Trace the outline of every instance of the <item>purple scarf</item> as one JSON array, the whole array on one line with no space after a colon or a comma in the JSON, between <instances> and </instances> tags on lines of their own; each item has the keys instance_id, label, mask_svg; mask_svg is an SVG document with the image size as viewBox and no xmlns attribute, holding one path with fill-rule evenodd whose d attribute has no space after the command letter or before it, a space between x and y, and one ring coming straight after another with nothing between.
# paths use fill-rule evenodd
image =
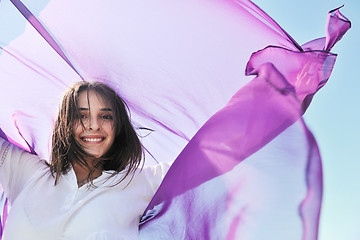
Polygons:
<instances>
[{"instance_id":1,"label":"purple scarf","mask_svg":"<svg viewBox=\"0 0 360 240\"><path fill-rule=\"evenodd\" d=\"M318 39L301 46L270 17L252 2L244 0L185 0L181 1L167 0L137 2L112 0L106 2L87 0L50 0L39 12L36 8L32 14L19 0L11 0L27 20L25 30L17 37L1 45L0 68L2 87L0 91L0 126L12 142L45 158L49 158L49 141L56 112L63 92L76 81L89 80L103 81L114 88L130 107L134 124L138 130L147 153L146 165L164 161L175 161L140 221L140 239L292 239L313 240L317 239L322 192L322 176L321 161L316 142L301 117L309 105L314 94L328 81L337 55L328 52L350 27L350 21L336 9L329 13L326 38ZM4 208L2 222L7 216L7 203ZM150 128L153 132L145 132L141 127Z\"/></svg>"}]
</instances>

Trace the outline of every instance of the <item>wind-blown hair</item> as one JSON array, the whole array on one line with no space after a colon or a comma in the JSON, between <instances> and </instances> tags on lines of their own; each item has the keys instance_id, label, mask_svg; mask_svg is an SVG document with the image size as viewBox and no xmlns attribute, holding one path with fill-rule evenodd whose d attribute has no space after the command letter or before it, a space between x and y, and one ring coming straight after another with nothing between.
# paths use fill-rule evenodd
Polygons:
<instances>
[{"instance_id":1,"label":"wind-blown hair","mask_svg":"<svg viewBox=\"0 0 360 240\"><path fill-rule=\"evenodd\" d=\"M96 168L101 166L103 170L114 170L112 177L126 168L126 173L119 183L127 176L135 171L139 166L142 160L143 154L142 146L138 137L131 123L128 113L128 107L122 98L113 90L105 84L98 82L91 83L87 82L78 82L66 92L63 98L55 124L52 137L52 146L50 170L55 179L55 186L62 175L68 173L72 167L72 164L79 164L85 167L89 168L90 172L88 176L88 181L92 182L92 175ZM74 129L77 123L83 124L80 117L80 113L78 105L79 94L84 91L88 91L93 90L103 101L111 106L112 112L115 135L114 143L106 153L98 159L87 153L75 139L74 134ZM91 169L84 159L92 159L95 164Z\"/></svg>"}]
</instances>

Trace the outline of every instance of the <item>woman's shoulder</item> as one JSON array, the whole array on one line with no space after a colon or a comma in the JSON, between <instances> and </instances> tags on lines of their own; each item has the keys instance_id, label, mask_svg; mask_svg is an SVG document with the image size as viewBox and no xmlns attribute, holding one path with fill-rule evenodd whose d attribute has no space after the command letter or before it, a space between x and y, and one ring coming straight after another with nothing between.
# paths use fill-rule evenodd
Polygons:
<instances>
[{"instance_id":1,"label":"woman's shoulder","mask_svg":"<svg viewBox=\"0 0 360 240\"><path fill-rule=\"evenodd\" d=\"M99 183L104 186L117 186L121 188L130 188L134 187L138 185L144 187L148 186L152 191L156 191L166 174L172 163L161 163L151 166L141 166L129 173L127 168L120 172L117 172L113 170L108 170L104 171L102 176L97 179L93 182Z\"/></svg>"},{"instance_id":2,"label":"woman's shoulder","mask_svg":"<svg viewBox=\"0 0 360 240\"><path fill-rule=\"evenodd\" d=\"M172 163L168 163L164 162L153 166L144 166L144 167L137 170L136 173L144 178L144 180L148 182L153 191L156 191L160 184L164 178Z\"/></svg>"},{"instance_id":3,"label":"woman's shoulder","mask_svg":"<svg viewBox=\"0 0 360 240\"><path fill-rule=\"evenodd\" d=\"M161 176L162 178L165 176L171 165L171 163L167 162L162 162L152 166L145 166L137 170L137 171L142 172L150 176Z\"/></svg>"}]
</instances>

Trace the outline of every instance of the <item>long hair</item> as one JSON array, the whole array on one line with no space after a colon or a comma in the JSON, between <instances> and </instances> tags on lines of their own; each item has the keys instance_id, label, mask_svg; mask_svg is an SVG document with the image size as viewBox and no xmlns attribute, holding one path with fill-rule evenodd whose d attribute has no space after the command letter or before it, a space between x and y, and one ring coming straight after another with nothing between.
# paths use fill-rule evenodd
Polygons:
<instances>
[{"instance_id":1,"label":"long hair","mask_svg":"<svg viewBox=\"0 0 360 240\"><path fill-rule=\"evenodd\" d=\"M92 183L92 176L97 167L101 166L103 170L114 170L115 172L109 177L113 176L127 168L126 173L118 183L125 179L129 174L134 173L141 163L143 155L143 150L139 139L131 123L128 113L128 107L122 98L112 89L103 83L97 82L92 83L86 82L78 82L65 93L59 111L58 116L55 122L52 138L52 146L50 170L55 179L55 186L62 175L69 172L73 164L79 164L88 168L90 172L87 180ZM110 148L103 156L96 158L85 151L77 141L74 136L74 129L76 125L80 123L84 126L81 120L78 104L79 94L84 91L88 91L93 90L103 101L111 106L115 133L114 143ZM91 169L84 159L92 159L96 164Z\"/></svg>"}]
</instances>

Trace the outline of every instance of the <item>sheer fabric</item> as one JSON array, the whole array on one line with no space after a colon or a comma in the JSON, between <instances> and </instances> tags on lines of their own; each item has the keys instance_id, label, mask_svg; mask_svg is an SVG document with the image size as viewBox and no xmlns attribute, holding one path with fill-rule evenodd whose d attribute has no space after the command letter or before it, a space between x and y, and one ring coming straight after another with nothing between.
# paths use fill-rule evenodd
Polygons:
<instances>
[{"instance_id":1,"label":"sheer fabric","mask_svg":"<svg viewBox=\"0 0 360 240\"><path fill-rule=\"evenodd\" d=\"M337 9L329 13L326 38L312 41L302 47L263 11L250 1L242 0L193 0L127 1L65 0L45 1L40 9L32 9L32 2L26 3L33 15L18 1L12 0L14 4L33 26L27 23L24 32L1 47L0 70L2 86L0 93L0 126L12 142L45 158L49 156L49 141L57 106L63 92L76 81L103 81L114 88L130 107L133 123L138 130L147 153L145 162L149 165L165 161L175 161L147 209L140 224L140 238L177 239L263 239L266 235L276 239L316 239L322 195L321 161L315 140L301 118L315 93L327 82L337 55L328 52L350 27L350 22ZM141 130L144 126L152 131Z\"/></svg>"}]
</instances>

